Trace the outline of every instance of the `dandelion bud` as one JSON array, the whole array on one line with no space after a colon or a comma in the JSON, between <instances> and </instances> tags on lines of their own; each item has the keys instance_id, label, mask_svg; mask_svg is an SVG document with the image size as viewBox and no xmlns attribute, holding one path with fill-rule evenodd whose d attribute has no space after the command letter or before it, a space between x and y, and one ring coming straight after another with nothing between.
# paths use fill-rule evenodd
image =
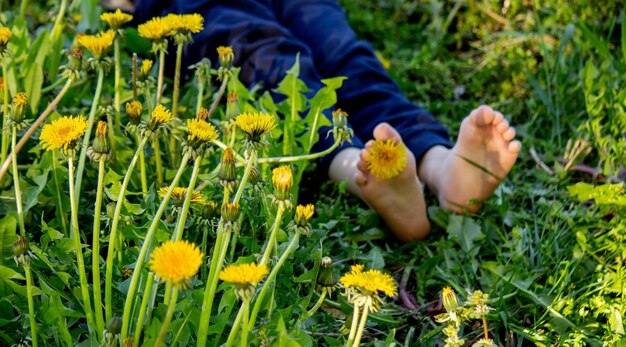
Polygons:
<instances>
[{"instance_id":1,"label":"dandelion bud","mask_svg":"<svg viewBox=\"0 0 626 347\"><path fill-rule=\"evenodd\" d=\"M344 111L339 108L332 112L333 127L346 127L347 125L347 118L348 114Z\"/></svg>"},{"instance_id":2,"label":"dandelion bud","mask_svg":"<svg viewBox=\"0 0 626 347\"><path fill-rule=\"evenodd\" d=\"M144 59L140 68L140 74L139 76L140 80L144 81L148 76L153 64L153 61L148 59Z\"/></svg>"},{"instance_id":3,"label":"dandelion bud","mask_svg":"<svg viewBox=\"0 0 626 347\"><path fill-rule=\"evenodd\" d=\"M337 280L334 273L332 263L332 259L326 256L322 258L321 262L321 266L318 275L317 284L323 287L332 287L336 284Z\"/></svg>"},{"instance_id":4,"label":"dandelion bud","mask_svg":"<svg viewBox=\"0 0 626 347\"><path fill-rule=\"evenodd\" d=\"M18 92L13 98L12 110L11 117L12 122L17 125L17 124L21 123L24 117L25 111L25 107L27 103L28 99L24 92Z\"/></svg>"},{"instance_id":5,"label":"dandelion bud","mask_svg":"<svg viewBox=\"0 0 626 347\"><path fill-rule=\"evenodd\" d=\"M222 67L229 68L231 67L234 59L234 54L232 48L229 46L219 46L217 49L220 64Z\"/></svg>"},{"instance_id":6,"label":"dandelion bud","mask_svg":"<svg viewBox=\"0 0 626 347\"><path fill-rule=\"evenodd\" d=\"M133 346L134 340L133 336L128 336L125 340L124 338L123 345L125 347L131 347Z\"/></svg>"},{"instance_id":7,"label":"dandelion bud","mask_svg":"<svg viewBox=\"0 0 626 347\"><path fill-rule=\"evenodd\" d=\"M302 227L306 227L308 224L309 219L313 216L314 212L314 205L310 204L305 205L307 206L299 205L296 208L295 221L297 226Z\"/></svg>"},{"instance_id":8,"label":"dandelion bud","mask_svg":"<svg viewBox=\"0 0 626 347\"><path fill-rule=\"evenodd\" d=\"M115 214L116 203L114 202L109 202L106 206L106 210L107 216L108 218L113 219L113 218Z\"/></svg>"},{"instance_id":9,"label":"dandelion bud","mask_svg":"<svg viewBox=\"0 0 626 347\"><path fill-rule=\"evenodd\" d=\"M224 152L222 158L218 175L220 182L224 187L226 189L233 190L237 182L237 173L234 160L234 154L232 148L228 147Z\"/></svg>"},{"instance_id":10,"label":"dandelion bud","mask_svg":"<svg viewBox=\"0 0 626 347\"><path fill-rule=\"evenodd\" d=\"M107 160L109 153L109 147L106 134L107 134L107 123L103 121L99 121L97 126L96 135L92 147L88 148L87 155L94 161L99 161L103 157Z\"/></svg>"},{"instance_id":11,"label":"dandelion bud","mask_svg":"<svg viewBox=\"0 0 626 347\"><path fill-rule=\"evenodd\" d=\"M262 179L261 174L259 170L255 165L250 168L250 172L248 178L248 182L254 187L258 185L258 184L262 182Z\"/></svg>"},{"instance_id":12,"label":"dandelion bud","mask_svg":"<svg viewBox=\"0 0 626 347\"><path fill-rule=\"evenodd\" d=\"M221 208L221 212L222 216L226 222L234 222L236 221L238 217L240 212L240 208L239 204L235 203L224 203Z\"/></svg>"},{"instance_id":13,"label":"dandelion bud","mask_svg":"<svg viewBox=\"0 0 626 347\"><path fill-rule=\"evenodd\" d=\"M15 263L22 266L28 266L30 263L30 258L28 254L29 248L29 242L27 238L21 235L18 240L14 242L12 247L14 256Z\"/></svg>"},{"instance_id":14,"label":"dandelion bud","mask_svg":"<svg viewBox=\"0 0 626 347\"><path fill-rule=\"evenodd\" d=\"M120 333L122 325L122 321L120 317L112 317L109 322L107 326L107 331L112 334L114 335L118 335Z\"/></svg>"},{"instance_id":15,"label":"dandelion bud","mask_svg":"<svg viewBox=\"0 0 626 347\"><path fill-rule=\"evenodd\" d=\"M442 293L442 299L443 305L445 309L448 313L451 312L455 311L459 306L458 301L456 294L452 288L447 286L443 288Z\"/></svg>"},{"instance_id":16,"label":"dandelion bud","mask_svg":"<svg viewBox=\"0 0 626 347\"><path fill-rule=\"evenodd\" d=\"M205 121L208 119L209 115L207 108L201 107L200 110L199 110L196 118L201 121Z\"/></svg>"},{"instance_id":17,"label":"dandelion bud","mask_svg":"<svg viewBox=\"0 0 626 347\"><path fill-rule=\"evenodd\" d=\"M226 113L226 120L230 120L235 118L236 117L240 114L240 110L239 110L237 93L234 90L233 92L229 94L227 98Z\"/></svg>"},{"instance_id":18,"label":"dandelion bud","mask_svg":"<svg viewBox=\"0 0 626 347\"><path fill-rule=\"evenodd\" d=\"M203 208L202 213L202 217L207 220L209 220L215 217L216 216L217 208L217 203L214 201L206 201Z\"/></svg>"},{"instance_id":19,"label":"dandelion bud","mask_svg":"<svg viewBox=\"0 0 626 347\"><path fill-rule=\"evenodd\" d=\"M276 199L281 200L288 200L290 195L290 191L293 185L293 177L291 169L289 166L281 166L274 169L272 173L272 181L274 188Z\"/></svg>"},{"instance_id":20,"label":"dandelion bud","mask_svg":"<svg viewBox=\"0 0 626 347\"><path fill-rule=\"evenodd\" d=\"M18 257L24 255L29 249L29 242L27 238L23 236L20 236L17 241L15 241L12 247L14 256Z\"/></svg>"},{"instance_id":21,"label":"dandelion bud","mask_svg":"<svg viewBox=\"0 0 626 347\"><path fill-rule=\"evenodd\" d=\"M143 110L142 105L139 101L135 100L134 101L128 102L125 104L126 112L132 123L133 124L138 124Z\"/></svg>"}]
</instances>

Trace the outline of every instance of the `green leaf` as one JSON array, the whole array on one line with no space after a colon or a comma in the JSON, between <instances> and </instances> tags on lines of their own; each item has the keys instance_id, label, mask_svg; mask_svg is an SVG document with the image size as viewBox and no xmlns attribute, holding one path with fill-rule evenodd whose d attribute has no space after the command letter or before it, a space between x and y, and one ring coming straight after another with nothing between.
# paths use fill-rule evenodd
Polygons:
<instances>
[{"instance_id":1,"label":"green leaf","mask_svg":"<svg viewBox=\"0 0 626 347\"><path fill-rule=\"evenodd\" d=\"M471 217L456 215L451 215L449 221L449 223L446 230L448 234L448 238L457 242L458 242L464 252L468 254L477 254L479 246L475 248L475 242L483 239L484 235L481 230L481 228Z\"/></svg>"},{"instance_id":2,"label":"green leaf","mask_svg":"<svg viewBox=\"0 0 626 347\"><path fill-rule=\"evenodd\" d=\"M311 147L317 142L319 138L318 129L324 126L331 126L332 124L322 112L336 104L337 100L336 90L340 88L347 77L333 77L335 78L323 79L322 82L325 86L319 90L313 98L309 100L310 108L308 113L304 120L309 127L309 131L303 135L302 144L306 151L309 152Z\"/></svg>"},{"instance_id":3,"label":"green leaf","mask_svg":"<svg viewBox=\"0 0 626 347\"><path fill-rule=\"evenodd\" d=\"M12 247L13 243L17 240L16 230L17 226L17 221L13 214L8 214L0 220L0 266L9 258L13 256Z\"/></svg>"},{"instance_id":4,"label":"green leaf","mask_svg":"<svg viewBox=\"0 0 626 347\"><path fill-rule=\"evenodd\" d=\"M43 67L40 63L35 63L28 68L24 81L25 92L28 98L32 114L36 114L41 96L41 91L44 79L43 72Z\"/></svg>"},{"instance_id":5,"label":"green leaf","mask_svg":"<svg viewBox=\"0 0 626 347\"><path fill-rule=\"evenodd\" d=\"M14 279L19 280L25 280L25 277L19 273L12 269L3 265L0 265L0 280L1 280L5 281Z\"/></svg>"}]
</instances>

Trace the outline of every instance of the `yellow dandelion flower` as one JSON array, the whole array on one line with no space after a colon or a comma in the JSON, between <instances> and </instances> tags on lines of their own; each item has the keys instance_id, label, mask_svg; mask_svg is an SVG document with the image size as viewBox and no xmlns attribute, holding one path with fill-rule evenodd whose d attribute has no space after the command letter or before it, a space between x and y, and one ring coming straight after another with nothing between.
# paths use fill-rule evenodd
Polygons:
<instances>
[{"instance_id":1,"label":"yellow dandelion flower","mask_svg":"<svg viewBox=\"0 0 626 347\"><path fill-rule=\"evenodd\" d=\"M5 27L0 27L0 46L4 46L9 42L12 37L12 32L9 28Z\"/></svg>"},{"instance_id":2,"label":"yellow dandelion flower","mask_svg":"<svg viewBox=\"0 0 626 347\"><path fill-rule=\"evenodd\" d=\"M151 255L150 264L150 268L156 275L160 279L164 281L169 282L175 285L183 284L192 278L198 271L203 261L203 254L197 246L187 241L166 241L154 250Z\"/></svg>"},{"instance_id":3,"label":"yellow dandelion flower","mask_svg":"<svg viewBox=\"0 0 626 347\"><path fill-rule=\"evenodd\" d=\"M231 47L229 46L219 46L218 48L217 46L217 51L220 58L220 59L227 56L228 55L233 54L233 51Z\"/></svg>"},{"instance_id":4,"label":"yellow dandelion flower","mask_svg":"<svg viewBox=\"0 0 626 347\"><path fill-rule=\"evenodd\" d=\"M148 39L153 41L160 40L164 38L169 35L172 30L170 25L170 21L166 20L165 17L156 17L151 19L145 23L139 25L137 29L140 35L141 36Z\"/></svg>"},{"instance_id":5,"label":"yellow dandelion flower","mask_svg":"<svg viewBox=\"0 0 626 347\"><path fill-rule=\"evenodd\" d=\"M197 33L203 30L204 26L204 18L199 14L168 14L165 18L166 21L168 21L169 26L172 30L169 35L176 33L181 33L185 34L192 33Z\"/></svg>"},{"instance_id":6,"label":"yellow dandelion flower","mask_svg":"<svg viewBox=\"0 0 626 347\"><path fill-rule=\"evenodd\" d=\"M188 133L188 141L198 141L206 143L214 141L218 138L218 133L216 128L212 124L202 120L194 119L190 119L187 121Z\"/></svg>"},{"instance_id":7,"label":"yellow dandelion flower","mask_svg":"<svg viewBox=\"0 0 626 347\"><path fill-rule=\"evenodd\" d=\"M248 113L246 112L236 117L235 121L236 125L240 127L244 132L252 136L257 137L261 135L269 132L277 126L275 117L271 115L259 113L260 112L252 113Z\"/></svg>"},{"instance_id":8,"label":"yellow dandelion flower","mask_svg":"<svg viewBox=\"0 0 626 347\"><path fill-rule=\"evenodd\" d=\"M376 140L366 155L366 162L368 170L376 177L384 180L393 178L399 175L403 171L406 166L407 160L407 151L403 144L395 143L391 140L384 141L380 140Z\"/></svg>"},{"instance_id":9,"label":"yellow dandelion flower","mask_svg":"<svg viewBox=\"0 0 626 347\"><path fill-rule=\"evenodd\" d=\"M77 40L80 45L84 47L88 50L98 59L112 46L115 36L115 32L112 30L108 30L108 31L94 35L80 35Z\"/></svg>"},{"instance_id":10,"label":"yellow dandelion flower","mask_svg":"<svg viewBox=\"0 0 626 347\"><path fill-rule=\"evenodd\" d=\"M118 29L123 25L129 22L134 18L131 14L123 13L119 8L114 12L103 13L100 17L100 19L107 23L111 29Z\"/></svg>"},{"instance_id":11,"label":"yellow dandelion flower","mask_svg":"<svg viewBox=\"0 0 626 347\"><path fill-rule=\"evenodd\" d=\"M18 92L13 98L13 103L14 107L24 107L27 103L28 99L25 92Z\"/></svg>"},{"instance_id":12,"label":"yellow dandelion flower","mask_svg":"<svg viewBox=\"0 0 626 347\"><path fill-rule=\"evenodd\" d=\"M96 136L103 137L105 137L107 133L107 123L103 121L99 121L97 125Z\"/></svg>"},{"instance_id":13,"label":"yellow dandelion flower","mask_svg":"<svg viewBox=\"0 0 626 347\"><path fill-rule=\"evenodd\" d=\"M131 118L131 120L138 120L141 116L143 109L142 105L139 101L135 100L125 103L125 107L127 115Z\"/></svg>"},{"instance_id":14,"label":"yellow dandelion flower","mask_svg":"<svg viewBox=\"0 0 626 347\"><path fill-rule=\"evenodd\" d=\"M149 59L144 59L140 68L140 72L143 76L147 76L149 73L153 65L153 61Z\"/></svg>"},{"instance_id":15,"label":"yellow dandelion flower","mask_svg":"<svg viewBox=\"0 0 626 347\"><path fill-rule=\"evenodd\" d=\"M288 166L284 165L273 169L272 174L272 182L276 190L281 191L288 191L292 188L293 184L293 176L291 168Z\"/></svg>"},{"instance_id":16,"label":"yellow dandelion flower","mask_svg":"<svg viewBox=\"0 0 626 347\"><path fill-rule=\"evenodd\" d=\"M82 116L64 116L44 126L41 132L40 139L44 148L48 150L53 150L62 148L67 149L75 144L78 139L86 132L88 124L87 118L81 115Z\"/></svg>"},{"instance_id":17,"label":"yellow dandelion flower","mask_svg":"<svg viewBox=\"0 0 626 347\"><path fill-rule=\"evenodd\" d=\"M172 192L170 198L174 203L179 205L183 203L187 194L187 188L183 187L175 187ZM200 191L192 191L191 202L192 203L204 204L205 201ZM166 186L159 189L158 194L160 198L164 198L166 194L169 189L169 186Z\"/></svg>"},{"instance_id":18,"label":"yellow dandelion flower","mask_svg":"<svg viewBox=\"0 0 626 347\"><path fill-rule=\"evenodd\" d=\"M310 204L305 205L307 206L299 205L297 206L294 220L298 226L305 226L312 217L314 213L314 205Z\"/></svg>"},{"instance_id":19,"label":"yellow dandelion flower","mask_svg":"<svg viewBox=\"0 0 626 347\"><path fill-rule=\"evenodd\" d=\"M363 271L364 266L359 264L352 266L351 272L344 274L339 280L345 288L349 288L353 287L377 296L379 291L390 297L397 294L397 287L392 277L377 270L371 270Z\"/></svg>"},{"instance_id":20,"label":"yellow dandelion flower","mask_svg":"<svg viewBox=\"0 0 626 347\"><path fill-rule=\"evenodd\" d=\"M259 265L255 263L247 263L245 264L240 264L230 265L226 267L220 272L219 279L223 281L242 286L252 285L254 286L266 277L269 271L266 265Z\"/></svg>"},{"instance_id":21,"label":"yellow dandelion flower","mask_svg":"<svg viewBox=\"0 0 626 347\"><path fill-rule=\"evenodd\" d=\"M174 118L173 114L167 108L160 104L152 111L151 117L151 121L155 127L161 126L166 124L173 120Z\"/></svg>"}]
</instances>

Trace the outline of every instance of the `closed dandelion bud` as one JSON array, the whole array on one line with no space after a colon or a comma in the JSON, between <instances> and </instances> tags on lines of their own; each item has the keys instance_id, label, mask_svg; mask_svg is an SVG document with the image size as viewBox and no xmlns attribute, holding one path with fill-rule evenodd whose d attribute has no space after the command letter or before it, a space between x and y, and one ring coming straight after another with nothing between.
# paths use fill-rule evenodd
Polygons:
<instances>
[{"instance_id":1,"label":"closed dandelion bud","mask_svg":"<svg viewBox=\"0 0 626 347\"><path fill-rule=\"evenodd\" d=\"M221 66L226 68L230 68L232 65L234 58L234 53L231 47L229 46L219 46L217 49L219 61Z\"/></svg>"},{"instance_id":2,"label":"closed dandelion bud","mask_svg":"<svg viewBox=\"0 0 626 347\"><path fill-rule=\"evenodd\" d=\"M276 199L281 200L288 200L290 195L290 191L293 185L293 177L291 169L289 166L281 166L274 169L272 173L272 182L274 186L275 195Z\"/></svg>"},{"instance_id":3,"label":"closed dandelion bud","mask_svg":"<svg viewBox=\"0 0 626 347\"><path fill-rule=\"evenodd\" d=\"M229 94L227 98L226 113L226 120L230 120L235 118L236 117L240 114L240 110L239 110L237 93L234 90L233 92Z\"/></svg>"},{"instance_id":4,"label":"closed dandelion bud","mask_svg":"<svg viewBox=\"0 0 626 347\"><path fill-rule=\"evenodd\" d=\"M148 59L144 59L142 62L139 72L139 80L141 81L145 81L149 75L151 69L153 65L153 61Z\"/></svg>"},{"instance_id":5,"label":"closed dandelion bud","mask_svg":"<svg viewBox=\"0 0 626 347\"><path fill-rule=\"evenodd\" d=\"M28 99L24 92L18 92L13 98L11 118L13 125L19 128L22 121L24 117L25 111L25 107L27 103Z\"/></svg>"},{"instance_id":6,"label":"closed dandelion bud","mask_svg":"<svg viewBox=\"0 0 626 347\"><path fill-rule=\"evenodd\" d=\"M218 177L221 183L225 189L233 190L237 182L237 174L234 159L234 154L232 148L229 147L224 151L220 165L220 169L218 173Z\"/></svg>"},{"instance_id":7,"label":"closed dandelion bud","mask_svg":"<svg viewBox=\"0 0 626 347\"><path fill-rule=\"evenodd\" d=\"M198 120L205 121L208 119L209 114L207 109L203 107L202 106L198 112L197 117Z\"/></svg>"},{"instance_id":8,"label":"closed dandelion bud","mask_svg":"<svg viewBox=\"0 0 626 347\"><path fill-rule=\"evenodd\" d=\"M333 126L338 127L343 127L347 126L347 113L339 108L332 112L332 114Z\"/></svg>"},{"instance_id":9,"label":"closed dandelion bud","mask_svg":"<svg viewBox=\"0 0 626 347\"><path fill-rule=\"evenodd\" d=\"M236 221L238 217L240 212L240 208L239 204L235 203L224 203L221 208L221 214L222 216L226 222L234 222Z\"/></svg>"},{"instance_id":10,"label":"closed dandelion bud","mask_svg":"<svg viewBox=\"0 0 626 347\"><path fill-rule=\"evenodd\" d=\"M132 124L139 124L143 109L142 105L139 101L135 100L134 101L128 102L125 104L126 112L131 121Z\"/></svg>"},{"instance_id":11,"label":"closed dandelion bud","mask_svg":"<svg viewBox=\"0 0 626 347\"><path fill-rule=\"evenodd\" d=\"M107 217L111 219L114 217L115 213L116 203L114 202L110 202L106 205L106 209Z\"/></svg>"},{"instance_id":12,"label":"closed dandelion bud","mask_svg":"<svg viewBox=\"0 0 626 347\"><path fill-rule=\"evenodd\" d=\"M118 335L120 333L122 325L122 319L119 317L112 317L109 322L107 327L107 331L112 334L114 335Z\"/></svg>"},{"instance_id":13,"label":"closed dandelion bud","mask_svg":"<svg viewBox=\"0 0 626 347\"><path fill-rule=\"evenodd\" d=\"M89 147L87 151L87 155L94 161L99 161L101 158L108 159L110 149L108 143L107 136L107 123L103 121L99 121L97 126L96 135L95 140L94 138L93 146Z\"/></svg>"},{"instance_id":14,"label":"closed dandelion bud","mask_svg":"<svg viewBox=\"0 0 626 347\"><path fill-rule=\"evenodd\" d=\"M216 216L217 208L217 203L214 201L206 201L204 205L202 212L202 217L207 220L209 220L215 217Z\"/></svg>"},{"instance_id":15,"label":"closed dandelion bud","mask_svg":"<svg viewBox=\"0 0 626 347\"><path fill-rule=\"evenodd\" d=\"M6 47L9 41L11 40L12 36L12 32L9 28L5 27L0 27L0 56L1 56L5 55L6 51Z\"/></svg>"},{"instance_id":16,"label":"closed dandelion bud","mask_svg":"<svg viewBox=\"0 0 626 347\"><path fill-rule=\"evenodd\" d=\"M262 179L261 174L259 170L256 166L252 166L250 169L249 175L248 177L248 181L253 187L262 182Z\"/></svg>"},{"instance_id":17,"label":"closed dandelion bud","mask_svg":"<svg viewBox=\"0 0 626 347\"><path fill-rule=\"evenodd\" d=\"M444 287L442 291L442 299L443 305L445 309L448 313L451 312L455 311L459 306L458 301L456 294L452 288L450 287Z\"/></svg>"},{"instance_id":18,"label":"closed dandelion bud","mask_svg":"<svg viewBox=\"0 0 626 347\"><path fill-rule=\"evenodd\" d=\"M332 259L326 256L322 258L321 262L321 266L318 275L317 284L323 287L332 287L337 283L337 279L334 273L332 263Z\"/></svg>"},{"instance_id":19,"label":"closed dandelion bud","mask_svg":"<svg viewBox=\"0 0 626 347\"><path fill-rule=\"evenodd\" d=\"M23 236L20 236L17 241L15 241L12 247L14 256L18 257L23 255L26 254L29 249L29 242L27 238Z\"/></svg>"},{"instance_id":20,"label":"closed dandelion bud","mask_svg":"<svg viewBox=\"0 0 626 347\"><path fill-rule=\"evenodd\" d=\"M296 208L296 212L294 220L295 220L297 226L302 227L306 227L308 224L308 222L313 215L314 213L314 205L310 204L305 205L307 206L299 205Z\"/></svg>"}]
</instances>

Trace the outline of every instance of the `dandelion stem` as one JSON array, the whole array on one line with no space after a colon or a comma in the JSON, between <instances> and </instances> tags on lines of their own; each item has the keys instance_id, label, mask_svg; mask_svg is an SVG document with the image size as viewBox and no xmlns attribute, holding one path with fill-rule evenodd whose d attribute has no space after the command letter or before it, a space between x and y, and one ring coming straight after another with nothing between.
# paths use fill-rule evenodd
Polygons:
<instances>
[{"instance_id":1,"label":"dandelion stem","mask_svg":"<svg viewBox=\"0 0 626 347\"><path fill-rule=\"evenodd\" d=\"M277 263L272 269L267 279L263 285L256 300L247 326L245 327L245 331L242 333L247 333L252 330L255 324L257 316L260 310L263 300L269 289L275 280L279 271L291 253L297 248L298 244L299 237L301 233L299 230L297 230L288 246L283 253Z\"/></svg>"},{"instance_id":2,"label":"dandelion stem","mask_svg":"<svg viewBox=\"0 0 626 347\"><path fill-rule=\"evenodd\" d=\"M363 311L361 316L359 325L354 342L353 347L357 347L360 346L360 343L362 336L367 320L369 309L369 305L366 304L363 308Z\"/></svg>"},{"instance_id":3,"label":"dandelion stem","mask_svg":"<svg viewBox=\"0 0 626 347\"><path fill-rule=\"evenodd\" d=\"M63 20L67 6L67 0L61 0L61 2L58 14L55 21L53 28L51 32L51 43L54 44L61 33L62 28Z\"/></svg>"},{"instance_id":4,"label":"dandelion stem","mask_svg":"<svg viewBox=\"0 0 626 347\"><path fill-rule=\"evenodd\" d=\"M172 112L175 118L178 116L178 103L180 83L180 78L181 72L180 74L183 48L183 44L178 44L176 52L176 60L175 71L173 91L172 104Z\"/></svg>"},{"instance_id":5,"label":"dandelion stem","mask_svg":"<svg viewBox=\"0 0 626 347\"><path fill-rule=\"evenodd\" d=\"M120 43L119 45L120 38L118 33L114 41L114 62L115 66L114 79L114 105L116 114L115 117L115 129L119 132L121 128L121 116L120 83L121 79L120 48Z\"/></svg>"},{"instance_id":6,"label":"dandelion stem","mask_svg":"<svg viewBox=\"0 0 626 347\"><path fill-rule=\"evenodd\" d=\"M12 128L12 140L11 144L13 160L13 176L16 206L20 231L21 236L26 236L24 221L23 208L21 196L21 192L19 178L19 174L17 164L16 145L17 129L14 125Z\"/></svg>"},{"instance_id":7,"label":"dandelion stem","mask_svg":"<svg viewBox=\"0 0 626 347\"><path fill-rule=\"evenodd\" d=\"M325 299L327 294L327 290L325 289L324 289L315 305L302 317L301 316L301 321L304 321L311 317L314 313L316 313L323 303Z\"/></svg>"},{"instance_id":8,"label":"dandelion stem","mask_svg":"<svg viewBox=\"0 0 626 347\"><path fill-rule=\"evenodd\" d=\"M8 71L6 65L7 60L1 60L4 83L3 84L3 124L2 131L1 154L1 159L4 163L7 159L7 155L9 144L9 129L8 125L9 113L9 100L8 77ZM0 179L2 178L2 174L0 174Z\"/></svg>"},{"instance_id":9,"label":"dandelion stem","mask_svg":"<svg viewBox=\"0 0 626 347\"><path fill-rule=\"evenodd\" d=\"M76 181L75 185L76 195L76 202L80 201L80 196L84 169L86 158L86 151L88 147L93 126L102 90L104 75L104 70L101 65L98 69L98 76L96 89L88 120L88 126L83 139L82 148L80 152L77 172L76 173Z\"/></svg>"},{"instance_id":10,"label":"dandelion stem","mask_svg":"<svg viewBox=\"0 0 626 347\"><path fill-rule=\"evenodd\" d=\"M212 116L215 112L216 111L220 101L224 94L228 83L229 77L229 75L225 75L215 98L209 109L208 114L208 118L211 118Z\"/></svg>"},{"instance_id":11,"label":"dandelion stem","mask_svg":"<svg viewBox=\"0 0 626 347\"><path fill-rule=\"evenodd\" d=\"M57 162L56 155L56 151L50 151L52 156L52 173L54 182L56 189L58 208L60 212L59 213L61 217L61 221L64 234L66 236L68 235L67 228L67 224L61 196L61 190L56 170Z\"/></svg>"},{"instance_id":12,"label":"dandelion stem","mask_svg":"<svg viewBox=\"0 0 626 347\"><path fill-rule=\"evenodd\" d=\"M217 237L212 256L208 279L206 283L198 333L198 338L197 347L204 347L206 343L208 328L210 321L211 310L219 276L223 262L222 253L225 257L225 251L228 247L232 229L228 228L224 232L224 222L222 217L218 223Z\"/></svg>"},{"instance_id":13,"label":"dandelion stem","mask_svg":"<svg viewBox=\"0 0 626 347\"><path fill-rule=\"evenodd\" d=\"M147 178L146 170L145 157L143 149L142 150L139 154L140 174L141 184L142 194L144 197L146 196L148 191ZM136 142L139 144L141 141L139 134L137 134L136 137Z\"/></svg>"},{"instance_id":14,"label":"dandelion stem","mask_svg":"<svg viewBox=\"0 0 626 347\"><path fill-rule=\"evenodd\" d=\"M158 138L158 136L152 143L154 151L155 162L157 175L157 182L159 185L163 185L164 180L163 173L162 158L161 160L160 142Z\"/></svg>"},{"instance_id":15,"label":"dandelion stem","mask_svg":"<svg viewBox=\"0 0 626 347\"><path fill-rule=\"evenodd\" d=\"M199 84L198 89L198 94L197 98L196 109L195 114L197 115L199 112L201 107L202 107L204 92L204 85L205 87L204 79L202 79Z\"/></svg>"},{"instance_id":16,"label":"dandelion stem","mask_svg":"<svg viewBox=\"0 0 626 347\"><path fill-rule=\"evenodd\" d=\"M282 163L299 161L308 160L312 160L326 155L330 153L340 145L342 141L336 140L332 146L325 150L320 152L297 156L277 157L261 158L257 161L260 163Z\"/></svg>"},{"instance_id":17,"label":"dandelion stem","mask_svg":"<svg viewBox=\"0 0 626 347\"><path fill-rule=\"evenodd\" d=\"M180 179L187 165L189 158L189 154L186 153L181 159L181 163L177 172L154 216L147 232L141 249L137 259L129 287L124 306L121 335L122 341L128 336L128 331L130 320L130 315L133 301L141 273L142 268L144 264L148 249L156 232L157 226L159 225L161 217L166 208L174 188Z\"/></svg>"},{"instance_id":18,"label":"dandelion stem","mask_svg":"<svg viewBox=\"0 0 626 347\"><path fill-rule=\"evenodd\" d=\"M35 314L33 296L32 290L33 284L32 275L30 265L28 262L24 264L24 268L26 277L27 292L27 296L29 313L29 318L31 331L32 347L38 347L37 336L37 327L36 325Z\"/></svg>"},{"instance_id":19,"label":"dandelion stem","mask_svg":"<svg viewBox=\"0 0 626 347\"><path fill-rule=\"evenodd\" d=\"M181 209L179 215L174 234L172 239L175 241L181 240L188 213L190 206L191 200L194 190L200 167L201 157L202 156L198 156L195 160L193 169L186 195Z\"/></svg>"},{"instance_id":20,"label":"dandelion stem","mask_svg":"<svg viewBox=\"0 0 626 347\"><path fill-rule=\"evenodd\" d=\"M142 151L148 139L147 137L141 140L137 147L137 149L128 167L119 192L111 225L111 231L109 237L109 241L107 253L105 283L105 303L106 321L110 321L113 317L112 296L112 291L113 263L115 252L115 244L117 241L117 234L119 221L123 204L124 204L126 191L131 176L139 156L138 154Z\"/></svg>"},{"instance_id":21,"label":"dandelion stem","mask_svg":"<svg viewBox=\"0 0 626 347\"><path fill-rule=\"evenodd\" d=\"M357 305L355 303L354 307L351 325L351 328L349 334L348 339L346 342L345 347L351 347L352 343L353 343L356 332L359 319L359 309Z\"/></svg>"},{"instance_id":22,"label":"dandelion stem","mask_svg":"<svg viewBox=\"0 0 626 347\"><path fill-rule=\"evenodd\" d=\"M154 104L159 105L161 102L162 92L163 86L164 72L165 54L165 50L160 48L159 53L159 67L157 81L156 99L156 103Z\"/></svg>"},{"instance_id":23,"label":"dandelion stem","mask_svg":"<svg viewBox=\"0 0 626 347\"><path fill-rule=\"evenodd\" d=\"M19 13L19 19L24 22L26 9L28 6L28 2L27 0L23 0L21 3Z\"/></svg>"},{"instance_id":24,"label":"dandelion stem","mask_svg":"<svg viewBox=\"0 0 626 347\"><path fill-rule=\"evenodd\" d=\"M485 315L482 315L482 321L483 325L484 337L485 339L489 339L488 331L488 327L486 317Z\"/></svg>"},{"instance_id":25,"label":"dandelion stem","mask_svg":"<svg viewBox=\"0 0 626 347\"><path fill-rule=\"evenodd\" d=\"M207 243L208 237L209 225L203 225L203 232L201 248L202 253L206 255L207 253ZM206 263L201 268L201 281L206 284L207 272ZM212 219L211 221L211 226L212 224Z\"/></svg>"},{"instance_id":26,"label":"dandelion stem","mask_svg":"<svg viewBox=\"0 0 626 347\"><path fill-rule=\"evenodd\" d=\"M284 207L281 203L278 208L275 219L264 253L260 262L261 265L266 265L269 260L274 245L276 241L276 235L281 223L284 212Z\"/></svg>"},{"instance_id":27,"label":"dandelion stem","mask_svg":"<svg viewBox=\"0 0 626 347\"><path fill-rule=\"evenodd\" d=\"M244 320L243 326L245 327L247 322L247 317L249 309L249 300L243 300L239 310L232 327L228 336L227 341L225 347L231 347L233 344L238 331L241 325L242 320ZM243 334L243 330L242 332L241 342L244 343L244 339ZM241 344L241 346L245 346L245 344Z\"/></svg>"},{"instance_id":28,"label":"dandelion stem","mask_svg":"<svg viewBox=\"0 0 626 347\"><path fill-rule=\"evenodd\" d=\"M101 158L99 161L98 179L95 204L94 215L92 255L92 272L94 296L94 311L97 331L103 331L105 327L103 316L102 307L100 272L100 218L103 195L105 168L105 159Z\"/></svg>"},{"instance_id":29,"label":"dandelion stem","mask_svg":"<svg viewBox=\"0 0 626 347\"><path fill-rule=\"evenodd\" d=\"M147 279L143 297L141 303L140 309L138 313L138 317L137 319L135 331L133 339L133 346L135 347L139 346L139 342L143 325L143 322L151 293L152 287L154 280L154 273L150 272Z\"/></svg>"},{"instance_id":30,"label":"dandelion stem","mask_svg":"<svg viewBox=\"0 0 626 347\"><path fill-rule=\"evenodd\" d=\"M255 164L257 160L257 154L255 150L253 150L250 154L245 170L237 191L234 198L233 199L233 203L237 204L242 196L245 189L245 186L249 177L252 168Z\"/></svg>"},{"instance_id":31,"label":"dandelion stem","mask_svg":"<svg viewBox=\"0 0 626 347\"><path fill-rule=\"evenodd\" d=\"M96 329L93 318L87 279L81 244L78 217L78 206L74 183L74 161L71 155L68 159L69 183L71 214L72 223L71 232L74 246L76 253L77 263L83 303L88 324L91 329ZM101 332L96 332L100 341L101 338Z\"/></svg>"},{"instance_id":32,"label":"dandelion stem","mask_svg":"<svg viewBox=\"0 0 626 347\"><path fill-rule=\"evenodd\" d=\"M170 303L169 301L168 307L164 321L162 324L157 340L154 346L157 347L161 346L165 341L166 336L169 331L169 326L175 310L178 293L178 286L174 286L172 293Z\"/></svg>"},{"instance_id":33,"label":"dandelion stem","mask_svg":"<svg viewBox=\"0 0 626 347\"><path fill-rule=\"evenodd\" d=\"M73 83L73 79L69 78L64 86L53 101L51 102L43 112L35 121L21 138L17 144L16 150L15 154L18 154L21 149L36 130L56 107L57 105L69 89ZM7 171L12 161L13 155L6 157L6 152L3 157L5 159L0 170L0 182ZM5 108L9 106L7 101L8 95L7 83L5 83ZM5 115L8 113L5 109ZM6 140L8 141L8 137ZM4 64L3 67L4 70Z\"/></svg>"}]
</instances>

